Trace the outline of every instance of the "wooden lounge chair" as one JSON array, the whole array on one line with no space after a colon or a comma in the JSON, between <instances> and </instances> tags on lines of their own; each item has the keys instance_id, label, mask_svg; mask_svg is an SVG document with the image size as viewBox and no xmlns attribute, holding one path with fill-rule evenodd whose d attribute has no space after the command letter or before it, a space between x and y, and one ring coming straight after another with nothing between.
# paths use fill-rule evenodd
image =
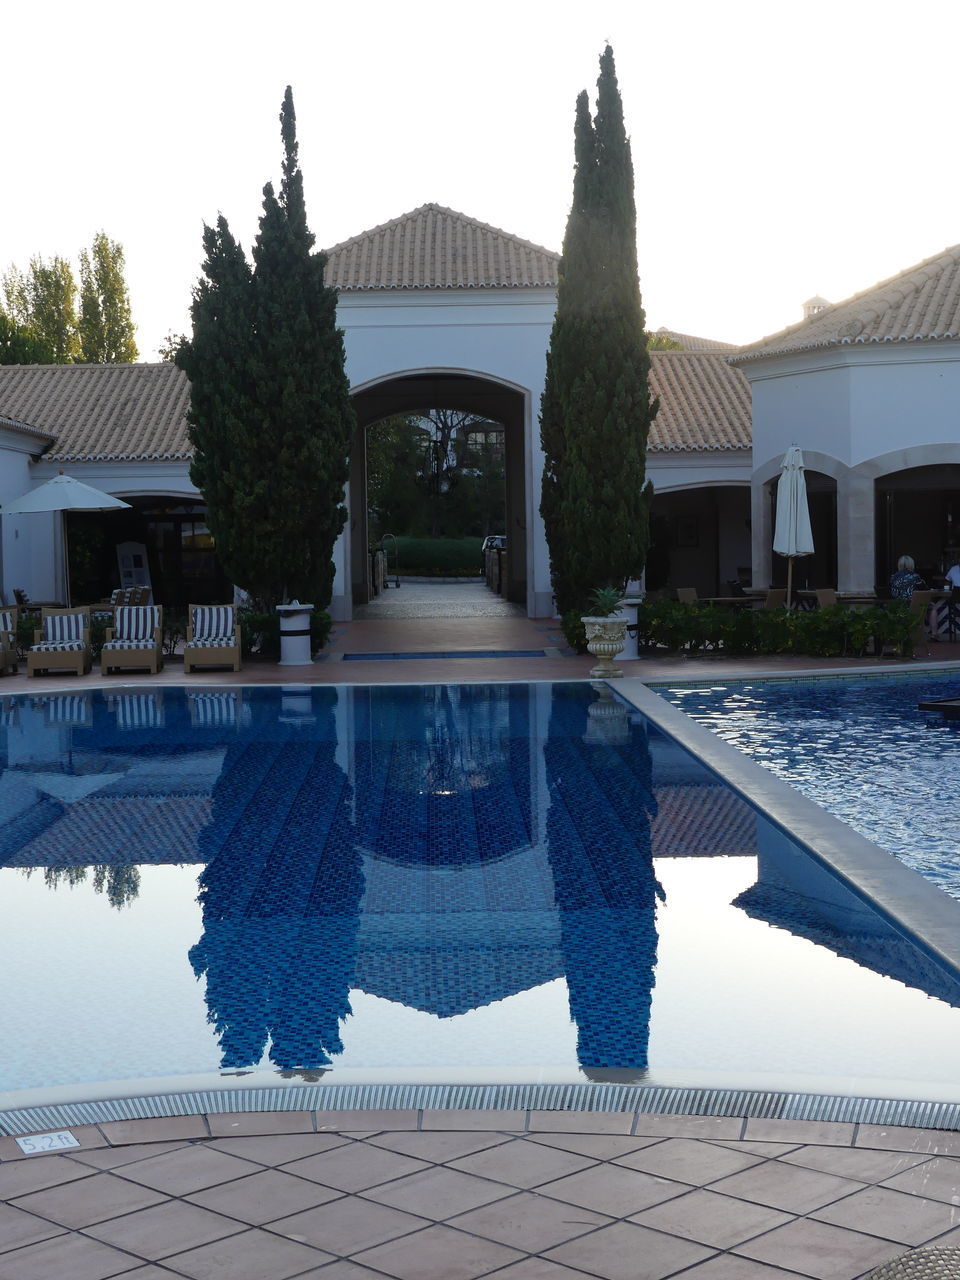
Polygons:
<instances>
[{"instance_id":1,"label":"wooden lounge chair","mask_svg":"<svg viewBox=\"0 0 960 1280\"><path fill-rule=\"evenodd\" d=\"M189 605L187 636L183 651L184 671L189 674L199 666L231 666L235 672L241 669L240 628L233 605Z\"/></svg>"},{"instance_id":2,"label":"wooden lounge chair","mask_svg":"<svg viewBox=\"0 0 960 1280\"><path fill-rule=\"evenodd\" d=\"M41 671L71 671L78 675L90 673L92 663L90 640L90 614L87 608L68 609L57 607L45 607L42 611L40 629L35 631L35 642L27 654L28 676L35 676Z\"/></svg>"},{"instance_id":3,"label":"wooden lounge chair","mask_svg":"<svg viewBox=\"0 0 960 1280\"><path fill-rule=\"evenodd\" d=\"M0 609L0 675L9 674L17 674L18 670L17 634L19 611L17 607L6 606Z\"/></svg>"},{"instance_id":4,"label":"wooden lounge chair","mask_svg":"<svg viewBox=\"0 0 960 1280\"><path fill-rule=\"evenodd\" d=\"M237 729L240 718L239 714L242 701L242 691L238 689L212 688L214 689L188 690L186 694L192 728Z\"/></svg>"},{"instance_id":5,"label":"wooden lounge chair","mask_svg":"<svg viewBox=\"0 0 960 1280\"><path fill-rule=\"evenodd\" d=\"M112 670L121 671L144 667L152 674L157 674L163 668L162 635L162 606L120 606L115 610L113 627L107 628L105 641L101 651L101 671L105 676Z\"/></svg>"}]
</instances>

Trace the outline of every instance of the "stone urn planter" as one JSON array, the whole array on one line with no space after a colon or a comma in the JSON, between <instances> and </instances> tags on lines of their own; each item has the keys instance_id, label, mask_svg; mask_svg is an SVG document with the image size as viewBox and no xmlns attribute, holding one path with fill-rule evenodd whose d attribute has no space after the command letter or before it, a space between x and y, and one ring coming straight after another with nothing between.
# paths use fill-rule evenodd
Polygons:
<instances>
[{"instance_id":1,"label":"stone urn planter","mask_svg":"<svg viewBox=\"0 0 960 1280\"><path fill-rule=\"evenodd\" d=\"M597 663L590 671L591 676L602 679L622 677L623 673L619 667L615 666L613 660L625 647L627 631L627 620L625 616L585 616L581 618L586 634L588 652L597 658Z\"/></svg>"}]
</instances>

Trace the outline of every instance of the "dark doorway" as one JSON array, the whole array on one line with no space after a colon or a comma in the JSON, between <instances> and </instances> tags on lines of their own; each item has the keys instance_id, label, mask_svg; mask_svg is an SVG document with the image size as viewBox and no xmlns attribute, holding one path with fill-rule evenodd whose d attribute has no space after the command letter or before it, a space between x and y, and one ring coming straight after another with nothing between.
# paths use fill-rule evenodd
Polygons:
<instances>
[{"instance_id":1,"label":"dark doorway","mask_svg":"<svg viewBox=\"0 0 960 1280\"><path fill-rule=\"evenodd\" d=\"M507 579L505 595L508 600L527 605L527 550L526 546L524 429L525 407L523 393L479 377L454 374L421 374L395 378L354 394L353 401L358 420L358 432L352 453L350 485L351 505L351 573L353 604L368 603L374 594L370 553L371 535L368 513L367 480L367 428L398 415L428 414L431 410L452 410L470 414L502 431L504 511L502 527L507 539ZM377 528L375 535L386 531Z\"/></svg>"},{"instance_id":2,"label":"dark doorway","mask_svg":"<svg viewBox=\"0 0 960 1280\"><path fill-rule=\"evenodd\" d=\"M960 464L945 464L909 469L884 476L876 480L876 587L878 594L888 594L889 579L900 557L906 555L914 559L917 571L928 583L936 584L948 568L960 558Z\"/></svg>"},{"instance_id":3,"label":"dark doorway","mask_svg":"<svg viewBox=\"0 0 960 1280\"><path fill-rule=\"evenodd\" d=\"M651 545L647 566L647 586L649 590L692 586L703 597L729 594L728 583L735 578L749 584L751 570L750 491L748 486L712 486L708 488L674 491L655 495L651 516Z\"/></svg>"},{"instance_id":4,"label":"dark doorway","mask_svg":"<svg viewBox=\"0 0 960 1280\"><path fill-rule=\"evenodd\" d=\"M126 543L140 544L145 548L154 602L183 610L191 603L219 603L232 599L232 587L220 565L213 538L205 524L206 508L202 503L159 497L130 497L131 510L106 513L70 513L69 522L72 593L75 599L89 602L107 598L120 583L117 546Z\"/></svg>"}]
</instances>

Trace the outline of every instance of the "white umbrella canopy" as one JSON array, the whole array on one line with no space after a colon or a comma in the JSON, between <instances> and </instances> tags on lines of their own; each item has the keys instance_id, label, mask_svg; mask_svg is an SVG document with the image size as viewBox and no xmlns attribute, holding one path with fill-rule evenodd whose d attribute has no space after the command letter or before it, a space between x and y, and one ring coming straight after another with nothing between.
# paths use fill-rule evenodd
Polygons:
<instances>
[{"instance_id":1,"label":"white umbrella canopy","mask_svg":"<svg viewBox=\"0 0 960 1280\"><path fill-rule=\"evenodd\" d=\"M14 515L77 511L106 511L131 507L129 503L62 473L56 476L19 498L0 507L0 515ZM68 607L70 602L69 566L66 535L66 521L61 514L61 532L65 597Z\"/></svg>"},{"instance_id":2,"label":"white umbrella canopy","mask_svg":"<svg viewBox=\"0 0 960 1280\"><path fill-rule=\"evenodd\" d=\"M784 455L777 490L777 504L773 551L788 558L788 570L786 604L789 609L791 602L793 559L814 553L814 545L810 521L802 451L796 446L791 446Z\"/></svg>"},{"instance_id":3,"label":"white umbrella canopy","mask_svg":"<svg viewBox=\"0 0 960 1280\"><path fill-rule=\"evenodd\" d=\"M130 504L67 475L61 473L12 502L3 504L0 513L5 515L63 511L103 511L130 507Z\"/></svg>"}]
</instances>

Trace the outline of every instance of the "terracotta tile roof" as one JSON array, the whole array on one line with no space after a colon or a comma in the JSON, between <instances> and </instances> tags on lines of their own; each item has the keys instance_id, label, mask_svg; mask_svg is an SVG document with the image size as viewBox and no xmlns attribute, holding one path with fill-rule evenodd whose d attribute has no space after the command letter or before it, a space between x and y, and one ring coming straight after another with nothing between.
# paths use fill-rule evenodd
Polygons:
<instances>
[{"instance_id":1,"label":"terracotta tile roof","mask_svg":"<svg viewBox=\"0 0 960 1280\"><path fill-rule=\"evenodd\" d=\"M676 451L750 449L752 440L750 384L740 370L731 367L724 356L707 352L651 351L651 389L660 398L660 408L649 435L648 450L652 452Z\"/></svg>"},{"instance_id":2,"label":"terracotta tile roof","mask_svg":"<svg viewBox=\"0 0 960 1280\"><path fill-rule=\"evenodd\" d=\"M0 367L0 406L12 421L30 421L34 430L56 441L45 457L57 462L189 459L192 455L184 417L190 401L187 377L171 363L154 364L11 366ZM650 434L650 451L725 450L750 447L750 392L746 377L716 353L651 352L651 385L662 406Z\"/></svg>"},{"instance_id":3,"label":"terracotta tile roof","mask_svg":"<svg viewBox=\"0 0 960 1280\"><path fill-rule=\"evenodd\" d=\"M775 354L823 347L884 342L960 339L960 245L956 245L840 303L826 306L808 319L741 349L729 358L737 363Z\"/></svg>"},{"instance_id":4,"label":"terracotta tile roof","mask_svg":"<svg viewBox=\"0 0 960 1280\"><path fill-rule=\"evenodd\" d=\"M728 343L722 341L698 337L661 327L656 330L656 335L668 338L680 344L681 348L686 351L734 351L738 349L736 344Z\"/></svg>"},{"instance_id":5,"label":"terracotta tile roof","mask_svg":"<svg viewBox=\"0 0 960 1280\"><path fill-rule=\"evenodd\" d=\"M560 255L523 239L432 202L326 250L329 259L325 274L325 282L343 291L399 289L453 289L517 287L556 287Z\"/></svg>"},{"instance_id":6,"label":"terracotta tile roof","mask_svg":"<svg viewBox=\"0 0 960 1280\"><path fill-rule=\"evenodd\" d=\"M44 456L54 462L149 459L188 459L193 453L187 437L185 415L189 402L189 383L184 373L171 363L150 364L88 365L16 365L0 367L0 411L55 439L54 448Z\"/></svg>"},{"instance_id":7,"label":"terracotta tile roof","mask_svg":"<svg viewBox=\"0 0 960 1280\"><path fill-rule=\"evenodd\" d=\"M740 856L756 855L756 814L747 803L727 788L716 785L672 785L656 787L654 792L659 810L651 822L651 842L654 857L731 855Z\"/></svg>"}]
</instances>

